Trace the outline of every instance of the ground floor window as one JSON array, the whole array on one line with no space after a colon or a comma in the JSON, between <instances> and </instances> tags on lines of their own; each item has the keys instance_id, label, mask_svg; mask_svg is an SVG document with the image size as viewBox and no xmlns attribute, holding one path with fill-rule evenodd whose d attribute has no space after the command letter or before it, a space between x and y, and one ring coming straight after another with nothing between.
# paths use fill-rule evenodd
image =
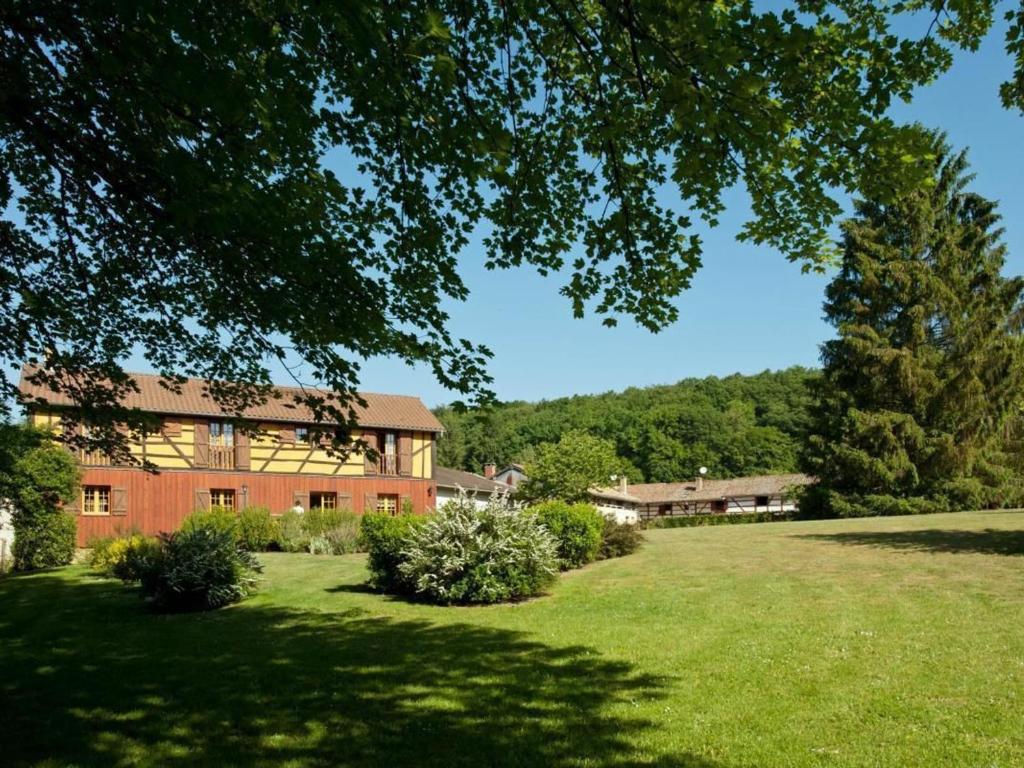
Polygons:
<instances>
[{"instance_id":1,"label":"ground floor window","mask_svg":"<svg viewBox=\"0 0 1024 768\"><path fill-rule=\"evenodd\" d=\"M713 512L726 512L728 508L728 504L727 500L723 499L720 499L711 501L711 508Z\"/></svg>"},{"instance_id":2,"label":"ground floor window","mask_svg":"<svg viewBox=\"0 0 1024 768\"><path fill-rule=\"evenodd\" d=\"M235 509L235 493L234 489L211 489L211 506L216 507L221 507Z\"/></svg>"},{"instance_id":3,"label":"ground floor window","mask_svg":"<svg viewBox=\"0 0 1024 768\"><path fill-rule=\"evenodd\" d=\"M83 486L83 492L82 515L110 515L110 486Z\"/></svg>"},{"instance_id":4,"label":"ground floor window","mask_svg":"<svg viewBox=\"0 0 1024 768\"><path fill-rule=\"evenodd\" d=\"M377 511L381 513L392 515L397 515L398 511L398 496L395 494L379 494L377 502Z\"/></svg>"},{"instance_id":5,"label":"ground floor window","mask_svg":"<svg viewBox=\"0 0 1024 768\"><path fill-rule=\"evenodd\" d=\"M337 508L337 494L333 492L310 492L310 509L332 510Z\"/></svg>"},{"instance_id":6,"label":"ground floor window","mask_svg":"<svg viewBox=\"0 0 1024 768\"><path fill-rule=\"evenodd\" d=\"M769 496L755 496L755 506L768 506L770 502Z\"/></svg>"},{"instance_id":7,"label":"ground floor window","mask_svg":"<svg viewBox=\"0 0 1024 768\"><path fill-rule=\"evenodd\" d=\"M672 506L671 504L663 504L658 506L658 515L663 516L671 514Z\"/></svg>"}]
</instances>

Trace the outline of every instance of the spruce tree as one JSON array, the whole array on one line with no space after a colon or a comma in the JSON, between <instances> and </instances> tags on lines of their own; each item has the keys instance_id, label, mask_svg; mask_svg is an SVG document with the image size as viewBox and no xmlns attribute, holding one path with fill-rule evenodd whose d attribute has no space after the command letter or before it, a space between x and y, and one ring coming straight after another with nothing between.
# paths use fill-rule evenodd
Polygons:
<instances>
[{"instance_id":1,"label":"spruce tree","mask_svg":"<svg viewBox=\"0 0 1024 768\"><path fill-rule=\"evenodd\" d=\"M837 338L822 345L823 376L819 383L814 429L804 453L805 469L820 479L804 499L806 514L851 516L929 511L1013 504L1020 498L1013 467L1018 441L1008 439L1018 417L1022 380L1021 298L1024 280L1002 276L1005 256L995 203L969 191L966 153L951 154L943 139L936 137L933 183L886 203L857 201L854 217L843 223L841 270L826 291L825 316L837 329Z\"/></svg>"}]
</instances>

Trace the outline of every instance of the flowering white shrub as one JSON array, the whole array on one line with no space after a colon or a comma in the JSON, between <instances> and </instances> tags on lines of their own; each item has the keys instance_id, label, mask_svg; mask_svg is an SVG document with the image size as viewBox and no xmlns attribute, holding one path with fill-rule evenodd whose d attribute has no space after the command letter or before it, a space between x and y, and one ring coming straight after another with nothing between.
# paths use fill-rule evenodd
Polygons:
<instances>
[{"instance_id":1,"label":"flowering white shrub","mask_svg":"<svg viewBox=\"0 0 1024 768\"><path fill-rule=\"evenodd\" d=\"M536 516L521 513L502 496L493 495L485 508L478 509L473 500L460 492L458 499L448 502L432 520L410 534L399 569L418 594L438 603L491 603L537 595L552 583L558 571L557 545L553 537L537 520Z\"/></svg>"}]
</instances>

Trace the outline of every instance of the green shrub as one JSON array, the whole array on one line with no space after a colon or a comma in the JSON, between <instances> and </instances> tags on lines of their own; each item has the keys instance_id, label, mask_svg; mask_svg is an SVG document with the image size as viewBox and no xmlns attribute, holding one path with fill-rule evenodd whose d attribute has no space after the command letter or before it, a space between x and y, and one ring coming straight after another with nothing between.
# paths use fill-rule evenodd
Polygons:
<instances>
[{"instance_id":1,"label":"green shrub","mask_svg":"<svg viewBox=\"0 0 1024 768\"><path fill-rule=\"evenodd\" d=\"M196 510L183 520L180 531L211 530L229 533L235 540L239 541L240 531L239 515L231 507L223 507L213 506L208 510Z\"/></svg>"},{"instance_id":2,"label":"green shrub","mask_svg":"<svg viewBox=\"0 0 1024 768\"><path fill-rule=\"evenodd\" d=\"M368 568L370 572L370 584L376 588L395 594L408 594L414 591L414 587L406 577L400 572L399 567L404 559L402 552L414 532L423 527L430 518L426 516L404 515L393 516L380 513L368 513L363 515L360 527L359 540L359 547L368 553Z\"/></svg>"},{"instance_id":3,"label":"green shrub","mask_svg":"<svg viewBox=\"0 0 1024 768\"><path fill-rule=\"evenodd\" d=\"M337 555L357 552L360 527L360 517L350 510L334 509L324 510L313 508L303 514L301 523L308 540L307 549L312 554L330 554Z\"/></svg>"},{"instance_id":4,"label":"green shrub","mask_svg":"<svg viewBox=\"0 0 1024 768\"><path fill-rule=\"evenodd\" d=\"M277 543L281 550L287 552L301 552L308 551L309 545L309 537L303 526L303 515L293 510L288 510L277 518L278 538Z\"/></svg>"},{"instance_id":5,"label":"green shrub","mask_svg":"<svg viewBox=\"0 0 1024 768\"><path fill-rule=\"evenodd\" d=\"M463 603L492 603L534 596L543 591L556 577L558 566L557 542L538 518L508 507L502 499L492 499L488 506L481 509L463 494L459 500L448 504L427 523L411 533L401 550L398 570L403 580L418 595L440 604Z\"/></svg>"},{"instance_id":6,"label":"green shrub","mask_svg":"<svg viewBox=\"0 0 1024 768\"><path fill-rule=\"evenodd\" d=\"M5 494L9 495L14 507L11 521L15 532L15 539L12 548L13 569L28 570L66 565L70 563L74 555L77 525L74 516L63 511L60 505L72 503L79 495L79 471L70 453L38 432L26 432L18 439L17 454L4 478Z\"/></svg>"},{"instance_id":7,"label":"green shrub","mask_svg":"<svg viewBox=\"0 0 1024 768\"><path fill-rule=\"evenodd\" d=\"M13 517L15 537L12 547L13 569L23 571L67 565L72 562L76 544L77 524L73 516L58 509L47 509L33 510L24 506L16 509Z\"/></svg>"},{"instance_id":8,"label":"green shrub","mask_svg":"<svg viewBox=\"0 0 1024 768\"><path fill-rule=\"evenodd\" d=\"M126 582L140 581L149 570L154 559L159 556L160 546L157 538L134 534L126 537L106 538L90 541L91 550L87 563L92 570L103 576L120 579Z\"/></svg>"},{"instance_id":9,"label":"green shrub","mask_svg":"<svg viewBox=\"0 0 1024 768\"><path fill-rule=\"evenodd\" d=\"M580 567L595 560L600 547L604 522L602 516L593 505L584 503L572 504L557 500L543 502L530 507L529 511L544 525L557 541L560 569L565 570Z\"/></svg>"},{"instance_id":10,"label":"green shrub","mask_svg":"<svg viewBox=\"0 0 1024 768\"><path fill-rule=\"evenodd\" d=\"M243 548L253 552L266 551L273 545L278 543L279 536L278 523L272 516L269 509L265 507L245 507L238 516L237 527L238 542Z\"/></svg>"},{"instance_id":11,"label":"green shrub","mask_svg":"<svg viewBox=\"0 0 1024 768\"><path fill-rule=\"evenodd\" d=\"M637 524L619 523L614 519L609 517L604 520L598 559L604 560L632 554L640 547L643 541L643 537Z\"/></svg>"},{"instance_id":12,"label":"green shrub","mask_svg":"<svg viewBox=\"0 0 1024 768\"><path fill-rule=\"evenodd\" d=\"M791 520L792 516L788 513L764 512L735 514L715 513L672 516L648 518L643 523L643 527L651 529L658 528L670 528L695 527L755 523Z\"/></svg>"},{"instance_id":13,"label":"green shrub","mask_svg":"<svg viewBox=\"0 0 1024 768\"><path fill-rule=\"evenodd\" d=\"M253 554L240 548L231 532L211 526L196 526L173 533L160 535L160 551L142 577L142 590L158 610L173 612L214 609L241 600L256 590L258 582L257 573L263 569Z\"/></svg>"}]
</instances>

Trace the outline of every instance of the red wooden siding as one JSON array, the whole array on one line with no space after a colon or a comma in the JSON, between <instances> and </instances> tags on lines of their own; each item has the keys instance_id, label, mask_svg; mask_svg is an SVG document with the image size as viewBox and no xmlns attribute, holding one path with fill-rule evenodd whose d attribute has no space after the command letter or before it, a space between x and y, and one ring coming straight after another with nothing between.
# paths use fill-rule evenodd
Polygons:
<instances>
[{"instance_id":1,"label":"red wooden siding","mask_svg":"<svg viewBox=\"0 0 1024 768\"><path fill-rule=\"evenodd\" d=\"M336 492L340 498L349 495L355 512L363 512L364 499L389 494L410 498L417 514L435 506L436 490L433 480L395 477L351 477L240 472L216 472L189 470L163 470L157 475L137 469L83 468L82 484L107 486L124 490L125 514L108 516L77 516L79 546L85 546L93 538L137 531L146 534L177 530L184 518L195 509L196 490L231 489L235 491L236 505L266 506L276 515L294 506L296 494L308 496L309 492Z\"/></svg>"}]
</instances>

